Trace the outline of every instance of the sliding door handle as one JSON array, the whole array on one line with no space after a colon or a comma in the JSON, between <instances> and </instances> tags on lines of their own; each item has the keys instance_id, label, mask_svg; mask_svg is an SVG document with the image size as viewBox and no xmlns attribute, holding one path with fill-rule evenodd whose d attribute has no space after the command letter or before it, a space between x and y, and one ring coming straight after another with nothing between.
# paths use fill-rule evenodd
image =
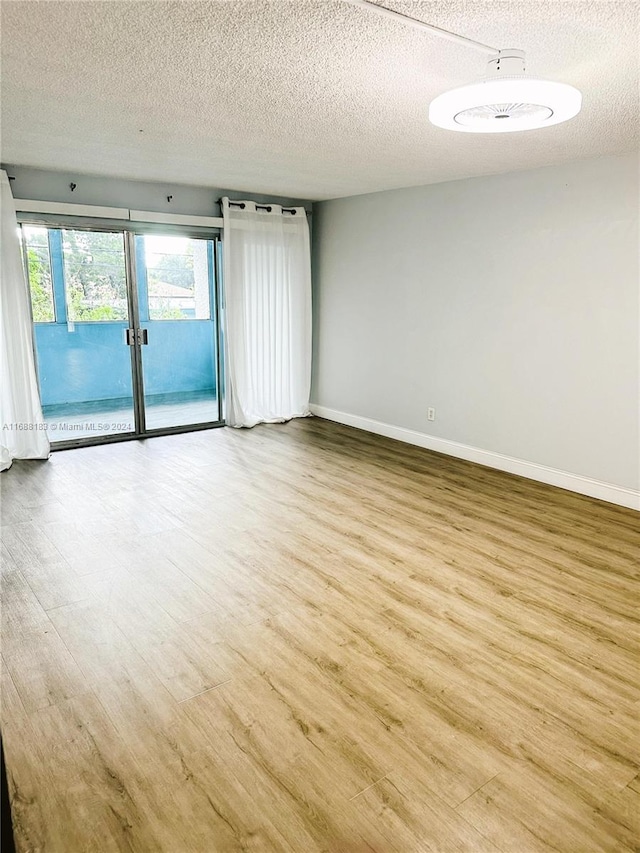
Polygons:
<instances>
[{"instance_id":1,"label":"sliding door handle","mask_svg":"<svg viewBox=\"0 0 640 853\"><path fill-rule=\"evenodd\" d=\"M148 329L139 329L127 328L125 331L125 341L126 345L130 346L139 345L137 346L148 345Z\"/></svg>"}]
</instances>

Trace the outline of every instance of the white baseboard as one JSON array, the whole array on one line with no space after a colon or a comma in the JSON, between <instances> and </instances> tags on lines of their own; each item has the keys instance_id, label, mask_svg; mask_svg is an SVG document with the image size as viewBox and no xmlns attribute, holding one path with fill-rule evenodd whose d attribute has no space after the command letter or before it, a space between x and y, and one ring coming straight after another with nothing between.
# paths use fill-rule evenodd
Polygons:
<instances>
[{"instance_id":1,"label":"white baseboard","mask_svg":"<svg viewBox=\"0 0 640 853\"><path fill-rule=\"evenodd\" d=\"M634 490L519 459L389 424L372 419L343 412L312 404L310 408L312 413L319 417L424 448L534 480L636 510L640 510L640 492Z\"/></svg>"}]
</instances>

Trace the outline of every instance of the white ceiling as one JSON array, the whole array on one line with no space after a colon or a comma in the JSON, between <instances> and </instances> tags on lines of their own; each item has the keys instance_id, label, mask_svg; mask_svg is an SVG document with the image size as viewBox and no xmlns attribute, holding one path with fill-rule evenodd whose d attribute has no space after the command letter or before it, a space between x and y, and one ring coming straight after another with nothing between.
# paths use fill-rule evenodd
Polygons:
<instances>
[{"instance_id":1,"label":"white ceiling","mask_svg":"<svg viewBox=\"0 0 640 853\"><path fill-rule=\"evenodd\" d=\"M448 42L338 0L225 0L62 2L2 0L3 162L134 179L165 181L319 199L535 167L569 160L632 150L638 147L638 44L640 3L602 0L446 0L411 2L388 0L385 5L496 47L519 47L527 52L529 72L576 85L584 94L583 112L574 120L550 129L492 136L452 133L432 127L427 120L428 102L440 92L482 75L487 57L473 49Z\"/></svg>"}]
</instances>

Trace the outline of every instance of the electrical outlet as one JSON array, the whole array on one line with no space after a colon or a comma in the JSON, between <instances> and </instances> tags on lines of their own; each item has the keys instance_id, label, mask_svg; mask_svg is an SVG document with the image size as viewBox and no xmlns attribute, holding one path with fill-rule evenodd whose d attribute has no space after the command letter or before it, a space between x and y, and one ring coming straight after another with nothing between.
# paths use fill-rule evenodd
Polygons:
<instances>
[{"instance_id":1,"label":"electrical outlet","mask_svg":"<svg viewBox=\"0 0 640 853\"><path fill-rule=\"evenodd\" d=\"M431 407L430 406L427 410L427 417L428 421L435 421L436 416L435 412L435 408Z\"/></svg>"}]
</instances>

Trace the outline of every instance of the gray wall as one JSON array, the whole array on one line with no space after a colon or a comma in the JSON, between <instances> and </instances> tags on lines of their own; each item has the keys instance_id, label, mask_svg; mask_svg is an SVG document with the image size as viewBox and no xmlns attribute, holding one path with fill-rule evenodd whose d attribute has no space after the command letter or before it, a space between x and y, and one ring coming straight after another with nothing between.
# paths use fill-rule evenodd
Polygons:
<instances>
[{"instance_id":1,"label":"gray wall","mask_svg":"<svg viewBox=\"0 0 640 853\"><path fill-rule=\"evenodd\" d=\"M223 195L233 199L250 199L260 202L272 201L288 206L304 206L310 212L311 202L298 199L278 197L214 188L124 180L66 172L49 171L7 164L2 166L15 180L10 181L14 198L120 207L166 213L211 216L220 216L219 200ZM73 181L78 186L71 192L70 185ZM171 202L166 202L169 195L173 196Z\"/></svg>"},{"instance_id":2,"label":"gray wall","mask_svg":"<svg viewBox=\"0 0 640 853\"><path fill-rule=\"evenodd\" d=\"M315 356L312 399L316 404L630 488L639 486L638 360L639 356L638 163L633 155L576 162L567 165L322 202L314 207ZM427 422L428 406L436 407L436 421Z\"/></svg>"}]
</instances>

